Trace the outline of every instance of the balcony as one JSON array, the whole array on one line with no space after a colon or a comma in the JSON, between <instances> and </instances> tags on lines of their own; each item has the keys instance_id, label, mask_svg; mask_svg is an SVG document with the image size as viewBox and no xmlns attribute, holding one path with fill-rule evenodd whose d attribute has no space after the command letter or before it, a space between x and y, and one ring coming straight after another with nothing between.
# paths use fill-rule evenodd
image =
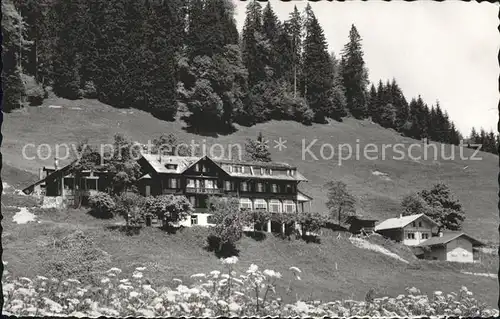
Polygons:
<instances>
[{"instance_id":1,"label":"balcony","mask_svg":"<svg viewBox=\"0 0 500 319\"><path fill-rule=\"evenodd\" d=\"M186 193L203 194L221 194L223 193L222 189L216 188L202 188L190 187L186 187Z\"/></svg>"}]
</instances>

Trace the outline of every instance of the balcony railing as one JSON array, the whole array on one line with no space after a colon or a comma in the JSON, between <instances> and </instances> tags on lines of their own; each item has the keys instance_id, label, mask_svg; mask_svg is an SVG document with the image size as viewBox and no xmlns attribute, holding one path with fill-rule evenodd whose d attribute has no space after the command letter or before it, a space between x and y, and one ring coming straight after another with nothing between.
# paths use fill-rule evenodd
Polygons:
<instances>
[{"instance_id":1,"label":"balcony railing","mask_svg":"<svg viewBox=\"0 0 500 319\"><path fill-rule=\"evenodd\" d=\"M186 193L206 194L222 194L222 189L216 188L202 188L190 187L186 187Z\"/></svg>"}]
</instances>

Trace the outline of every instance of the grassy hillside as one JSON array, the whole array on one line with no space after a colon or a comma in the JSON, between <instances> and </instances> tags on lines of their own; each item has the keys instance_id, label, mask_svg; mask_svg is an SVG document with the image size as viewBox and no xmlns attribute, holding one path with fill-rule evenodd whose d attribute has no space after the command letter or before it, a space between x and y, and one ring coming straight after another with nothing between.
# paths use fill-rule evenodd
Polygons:
<instances>
[{"instance_id":1,"label":"grassy hillside","mask_svg":"<svg viewBox=\"0 0 500 319\"><path fill-rule=\"evenodd\" d=\"M247 137L255 138L260 131L269 139L273 160L287 162L296 166L310 181L301 185L303 190L314 197L313 210L324 211L325 194L323 186L328 180L343 180L359 200L359 209L374 214L381 219L399 215L399 204L403 196L411 192L427 188L438 182L443 182L449 185L463 205L467 215L464 230L486 241L498 242L497 228L498 222L498 184L497 180L498 157L488 153L480 152L481 161L460 160L458 147L453 147L456 155L454 160L444 160L440 154L435 161L433 149L428 150L428 159L416 161L406 157L400 160L401 156L391 148L387 149L385 160L380 153L377 160L369 160L362 155L364 144L375 143L381 150L383 144L403 143L406 147L419 141L403 137L394 131L384 129L370 122L347 119L342 123L334 122L324 125L305 126L298 123L286 121L264 123L248 128L239 126L234 134L222 136L202 136L189 133L183 121L163 122L142 111L130 109L116 109L95 100L85 100L71 101L55 98L44 101L44 106L4 115L2 151L4 163L8 166L36 174L40 165L53 163L53 158L31 160L22 158L21 154L24 145L31 143L38 145L46 143L54 148L57 143L71 144L87 138L90 143L108 143L115 133L122 133L135 140L145 143L163 133L175 133L180 141L189 143L193 140L199 144L211 145L217 142L223 145L238 144L243 145ZM357 160L355 156L339 165L337 147L345 143L352 145L353 152L360 145L361 153ZM331 159L321 159L320 147L323 142L334 146L335 154ZM318 140L312 150L318 160L302 154L302 145L308 146L314 139ZM286 148L278 152L273 141L281 138L286 140ZM4 167L3 175L8 183L19 183L15 176L6 176ZM413 147L412 156L417 157L423 154L422 148ZM445 156L451 154L452 146L444 146ZM468 159L474 152L466 148L463 153ZM331 150L324 148L324 155L328 158ZM28 157L33 155L33 148L27 148ZM63 106L50 109L49 105ZM65 152L62 147L60 155L64 156ZM369 153L371 157L377 154Z\"/></svg>"},{"instance_id":2,"label":"grassy hillside","mask_svg":"<svg viewBox=\"0 0 500 319\"><path fill-rule=\"evenodd\" d=\"M297 296L303 300L324 300L347 299L362 300L370 288L374 288L378 295L396 296L405 293L405 287L416 286L426 294L439 289L445 292L458 291L463 284L474 292L478 299L492 306L496 304L497 279L462 274L463 269L471 272L490 273L496 270L496 263L488 262L470 265L454 265L444 262L427 262L417 260L395 244L387 247L409 261L409 264L377 252L356 247L348 240L348 234L342 233L339 239L338 233L325 230L319 244L285 240L269 235L260 241L245 236L238 244L240 262L236 265L238 271L245 271L251 263L281 272L284 277L278 289L284 292L292 274L288 270L290 266L295 266L302 270L302 280L294 284L294 293L286 298L293 302ZM136 267L147 266L146 279L161 285L171 285L174 278L179 278L188 284L192 281L190 274L205 273L222 267L217 257L205 249L208 229L199 227L182 230L173 235L156 228L147 228L132 236L128 236L116 227L117 220L101 220L95 219L82 210L70 210L66 211L30 209L40 222L21 224L14 223L12 218L17 210L4 209L3 260L8 262L8 270L15 276L34 276L39 275L52 276L55 269L53 261L60 257L55 247L69 235L82 232L106 258L99 261L105 271L113 266L121 268L126 275L131 275ZM63 261L65 269L79 269L78 261L70 258ZM73 252L65 250L64 255L73 253L82 254L79 250ZM492 255L484 260L491 261L496 257ZM82 275L78 273L68 277Z\"/></svg>"}]
</instances>

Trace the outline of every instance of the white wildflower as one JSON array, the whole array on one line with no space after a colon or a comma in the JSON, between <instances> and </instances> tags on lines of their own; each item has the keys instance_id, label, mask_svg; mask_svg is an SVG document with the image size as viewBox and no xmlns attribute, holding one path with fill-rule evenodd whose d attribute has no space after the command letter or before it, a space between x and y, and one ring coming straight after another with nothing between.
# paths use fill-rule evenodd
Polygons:
<instances>
[{"instance_id":1,"label":"white wildflower","mask_svg":"<svg viewBox=\"0 0 500 319\"><path fill-rule=\"evenodd\" d=\"M48 307L49 305L50 311L57 313L60 313L63 309L63 307L58 303L46 297L43 297L44 302Z\"/></svg>"},{"instance_id":2,"label":"white wildflower","mask_svg":"<svg viewBox=\"0 0 500 319\"><path fill-rule=\"evenodd\" d=\"M135 269L138 271L142 271L146 270L146 267L136 267Z\"/></svg>"},{"instance_id":3,"label":"white wildflower","mask_svg":"<svg viewBox=\"0 0 500 319\"><path fill-rule=\"evenodd\" d=\"M246 272L249 273L254 273L258 270L258 266L254 264L251 264L249 268Z\"/></svg>"},{"instance_id":4,"label":"white wildflower","mask_svg":"<svg viewBox=\"0 0 500 319\"><path fill-rule=\"evenodd\" d=\"M143 277L143 274L140 272L134 272L132 276L134 278L139 279Z\"/></svg>"},{"instance_id":5,"label":"white wildflower","mask_svg":"<svg viewBox=\"0 0 500 319\"><path fill-rule=\"evenodd\" d=\"M191 278L199 278L207 276L203 273L197 273L199 274L195 274L191 275Z\"/></svg>"},{"instance_id":6,"label":"white wildflower","mask_svg":"<svg viewBox=\"0 0 500 319\"><path fill-rule=\"evenodd\" d=\"M147 317L154 317L155 315L154 311L147 309L139 309L138 312L144 316Z\"/></svg>"},{"instance_id":7,"label":"white wildflower","mask_svg":"<svg viewBox=\"0 0 500 319\"><path fill-rule=\"evenodd\" d=\"M124 279L119 280L120 283L128 283L129 281L130 280L126 278Z\"/></svg>"},{"instance_id":8,"label":"white wildflower","mask_svg":"<svg viewBox=\"0 0 500 319\"><path fill-rule=\"evenodd\" d=\"M75 317L79 318L84 317L88 317L88 315L82 312L76 311L69 314L70 317Z\"/></svg>"},{"instance_id":9,"label":"white wildflower","mask_svg":"<svg viewBox=\"0 0 500 319\"><path fill-rule=\"evenodd\" d=\"M290 267L289 269L295 272L301 273L301 270L298 268L294 266Z\"/></svg>"},{"instance_id":10,"label":"white wildflower","mask_svg":"<svg viewBox=\"0 0 500 319\"><path fill-rule=\"evenodd\" d=\"M223 300L218 300L218 302L217 302L220 306L224 307L228 306L227 302Z\"/></svg>"},{"instance_id":11,"label":"white wildflower","mask_svg":"<svg viewBox=\"0 0 500 319\"><path fill-rule=\"evenodd\" d=\"M265 269L263 273L267 276L270 277L281 278L281 274L279 272L275 272L274 270Z\"/></svg>"},{"instance_id":12,"label":"white wildflower","mask_svg":"<svg viewBox=\"0 0 500 319\"><path fill-rule=\"evenodd\" d=\"M141 294L137 293L139 292L133 291L131 293L130 291L129 297L131 298L135 298L139 296Z\"/></svg>"},{"instance_id":13,"label":"white wildflower","mask_svg":"<svg viewBox=\"0 0 500 319\"><path fill-rule=\"evenodd\" d=\"M48 280L48 278L43 276L38 275L37 278L37 279L42 280Z\"/></svg>"},{"instance_id":14,"label":"white wildflower","mask_svg":"<svg viewBox=\"0 0 500 319\"><path fill-rule=\"evenodd\" d=\"M182 283L182 280L177 278L173 278L172 281L177 282L180 284Z\"/></svg>"},{"instance_id":15,"label":"white wildflower","mask_svg":"<svg viewBox=\"0 0 500 319\"><path fill-rule=\"evenodd\" d=\"M104 283L102 284L110 282L110 279L106 277L102 279L101 278L101 283Z\"/></svg>"},{"instance_id":16,"label":"white wildflower","mask_svg":"<svg viewBox=\"0 0 500 319\"><path fill-rule=\"evenodd\" d=\"M114 267L110 269L106 272L112 272L121 273L122 271L121 269Z\"/></svg>"},{"instance_id":17,"label":"white wildflower","mask_svg":"<svg viewBox=\"0 0 500 319\"><path fill-rule=\"evenodd\" d=\"M96 310L106 315L111 316L118 317L120 314L117 310L109 308L100 308Z\"/></svg>"},{"instance_id":18,"label":"white wildflower","mask_svg":"<svg viewBox=\"0 0 500 319\"><path fill-rule=\"evenodd\" d=\"M32 280L26 277L20 277L19 280L21 281L25 281L29 283L32 283Z\"/></svg>"},{"instance_id":19,"label":"white wildflower","mask_svg":"<svg viewBox=\"0 0 500 319\"><path fill-rule=\"evenodd\" d=\"M229 304L229 310L233 312L238 312L241 308L242 307L237 304L238 303L233 302Z\"/></svg>"},{"instance_id":20,"label":"white wildflower","mask_svg":"<svg viewBox=\"0 0 500 319\"><path fill-rule=\"evenodd\" d=\"M211 275L217 277L219 274L220 276L220 271L214 270L210 272Z\"/></svg>"},{"instance_id":21,"label":"white wildflower","mask_svg":"<svg viewBox=\"0 0 500 319\"><path fill-rule=\"evenodd\" d=\"M191 309L190 309L188 304L184 303L180 303L179 305L182 309L184 312L189 313L191 312Z\"/></svg>"},{"instance_id":22,"label":"white wildflower","mask_svg":"<svg viewBox=\"0 0 500 319\"><path fill-rule=\"evenodd\" d=\"M152 285L144 285L142 286L145 291L155 294L157 294L156 290L155 290L150 286Z\"/></svg>"},{"instance_id":23,"label":"white wildflower","mask_svg":"<svg viewBox=\"0 0 500 319\"><path fill-rule=\"evenodd\" d=\"M229 257L222 260L222 263L225 264L236 264L238 262L238 258L235 256L231 256L233 257Z\"/></svg>"},{"instance_id":24,"label":"white wildflower","mask_svg":"<svg viewBox=\"0 0 500 319\"><path fill-rule=\"evenodd\" d=\"M70 279L72 278L68 279L65 281L72 283L81 284L81 283L80 281L76 279Z\"/></svg>"}]
</instances>

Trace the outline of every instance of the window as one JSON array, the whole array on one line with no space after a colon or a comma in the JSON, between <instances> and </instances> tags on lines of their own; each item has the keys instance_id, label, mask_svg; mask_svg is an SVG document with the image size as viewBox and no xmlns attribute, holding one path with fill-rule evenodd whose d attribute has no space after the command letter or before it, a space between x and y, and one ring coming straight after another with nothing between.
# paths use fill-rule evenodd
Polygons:
<instances>
[{"instance_id":1,"label":"window","mask_svg":"<svg viewBox=\"0 0 500 319\"><path fill-rule=\"evenodd\" d=\"M255 211L256 210L267 210L267 202L263 199L256 199L254 202Z\"/></svg>"},{"instance_id":2,"label":"window","mask_svg":"<svg viewBox=\"0 0 500 319\"><path fill-rule=\"evenodd\" d=\"M422 227L422 223L420 220L418 223L418 227Z\"/></svg>"},{"instance_id":3,"label":"window","mask_svg":"<svg viewBox=\"0 0 500 319\"><path fill-rule=\"evenodd\" d=\"M416 223L414 221L412 224L412 227L416 227Z\"/></svg>"},{"instance_id":4,"label":"window","mask_svg":"<svg viewBox=\"0 0 500 319\"><path fill-rule=\"evenodd\" d=\"M175 188L173 189L177 188L177 186L178 182L176 178L170 178L169 181L169 187L171 188Z\"/></svg>"},{"instance_id":5,"label":"window","mask_svg":"<svg viewBox=\"0 0 500 319\"><path fill-rule=\"evenodd\" d=\"M211 189L216 188L215 185L214 181L212 180L206 180L205 183L205 188L207 188Z\"/></svg>"},{"instance_id":6,"label":"window","mask_svg":"<svg viewBox=\"0 0 500 319\"><path fill-rule=\"evenodd\" d=\"M195 196L190 196L188 197L190 204L191 202L192 207L195 207L196 205L196 200Z\"/></svg>"},{"instance_id":7,"label":"window","mask_svg":"<svg viewBox=\"0 0 500 319\"><path fill-rule=\"evenodd\" d=\"M260 174L263 175L264 175L264 168L260 168Z\"/></svg>"},{"instance_id":8,"label":"window","mask_svg":"<svg viewBox=\"0 0 500 319\"><path fill-rule=\"evenodd\" d=\"M202 172L208 172L209 170L207 166L206 165L202 165Z\"/></svg>"},{"instance_id":9,"label":"window","mask_svg":"<svg viewBox=\"0 0 500 319\"><path fill-rule=\"evenodd\" d=\"M290 170L290 175L293 176L295 175L295 170Z\"/></svg>"},{"instance_id":10,"label":"window","mask_svg":"<svg viewBox=\"0 0 500 319\"><path fill-rule=\"evenodd\" d=\"M278 185L274 183L271 185L271 190L273 193L277 193L278 191Z\"/></svg>"},{"instance_id":11,"label":"window","mask_svg":"<svg viewBox=\"0 0 500 319\"><path fill-rule=\"evenodd\" d=\"M284 211L288 213L291 213L296 211L296 206L294 202L290 200L286 200L283 205L284 207Z\"/></svg>"},{"instance_id":12,"label":"window","mask_svg":"<svg viewBox=\"0 0 500 319\"><path fill-rule=\"evenodd\" d=\"M196 215L191 215L191 225L197 225L198 223L198 216Z\"/></svg>"},{"instance_id":13,"label":"window","mask_svg":"<svg viewBox=\"0 0 500 319\"><path fill-rule=\"evenodd\" d=\"M262 192L264 191L264 187L262 186L264 186L262 182L258 182L256 185L256 191L258 192Z\"/></svg>"},{"instance_id":14,"label":"window","mask_svg":"<svg viewBox=\"0 0 500 319\"><path fill-rule=\"evenodd\" d=\"M187 187L192 188L196 187L195 186L195 180L193 179L187 179Z\"/></svg>"},{"instance_id":15,"label":"window","mask_svg":"<svg viewBox=\"0 0 500 319\"><path fill-rule=\"evenodd\" d=\"M429 234L427 233L422 233L422 239L428 239L429 238Z\"/></svg>"},{"instance_id":16,"label":"window","mask_svg":"<svg viewBox=\"0 0 500 319\"><path fill-rule=\"evenodd\" d=\"M243 191L248 191L248 183L246 182L241 182L240 185L240 190Z\"/></svg>"},{"instance_id":17,"label":"window","mask_svg":"<svg viewBox=\"0 0 500 319\"><path fill-rule=\"evenodd\" d=\"M272 175L272 169L268 169L268 175Z\"/></svg>"},{"instance_id":18,"label":"window","mask_svg":"<svg viewBox=\"0 0 500 319\"><path fill-rule=\"evenodd\" d=\"M175 164L167 164L164 166L168 169L173 169L173 170L177 169L177 165Z\"/></svg>"},{"instance_id":19,"label":"window","mask_svg":"<svg viewBox=\"0 0 500 319\"><path fill-rule=\"evenodd\" d=\"M407 239L415 239L415 233L407 233Z\"/></svg>"},{"instance_id":20,"label":"window","mask_svg":"<svg viewBox=\"0 0 500 319\"><path fill-rule=\"evenodd\" d=\"M278 200L270 200L269 205L269 211L272 212L281 212L281 202Z\"/></svg>"},{"instance_id":21,"label":"window","mask_svg":"<svg viewBox=\"0 0 500 319\"><path fill-rule=\"evenodd\" d=\"M286 184L286 193L293 193L293 185L291 184Z\"/></svg>"},{"instance_id":22,"label":"window","mask_svg":"<svg viewBox=\"0 0 500 319\"><path fill-rule=\"evenodd\" d=\"M227 191L229 191L233 189L233 187L231 186L233 186L231 181L225 181L224 185L224 189Z\"/></svg>"},{"instance_id":23,"label":"window","mask_svg":"<svg viewBox=\"0 0 500 319\"><path fill-rule=\"evenodd\" d=\"M242 167L237 165L235 166L234 167L234 172L237 173L241 173L242 171Z\"/></svg>"},{"instance_id":24,"label":"window","mask_svg":"<svg viewBox=\"0 0 500 319\"><path fill-rule=\"evenodd\" d=\"M246 198L240 198L240 209L252 209L252 203L250 199Z\"/></svg>"},{"instance_id":25,"label":"window","mask_svg":"<svg viewBox=\"0 0 500 319\"><path fill-rule=\"evenodd\" d=\"M195 165L195 171L198 172L200 171L200 165L201 164L197 163Z\"/></svg>"}]
</instances>

